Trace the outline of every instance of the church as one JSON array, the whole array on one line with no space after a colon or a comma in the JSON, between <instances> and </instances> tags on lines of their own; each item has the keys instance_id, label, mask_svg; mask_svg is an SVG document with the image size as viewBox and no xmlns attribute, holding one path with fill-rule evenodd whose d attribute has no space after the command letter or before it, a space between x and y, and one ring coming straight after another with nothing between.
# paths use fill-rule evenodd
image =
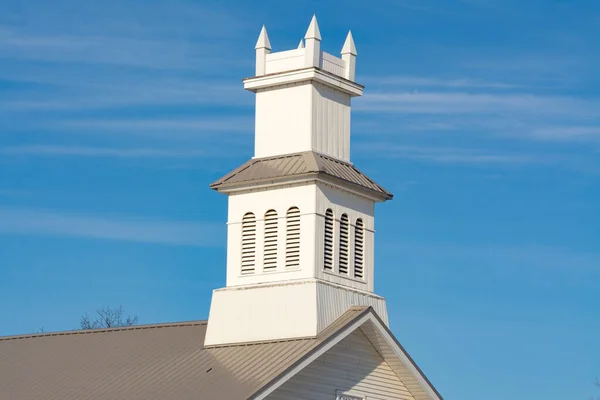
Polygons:
<instances>
[{"instance_id":1,"label":"church","mask_svg":"<svg viewBox=\"0 0 600 400\"><path fill-rule=\"evenodd\" d=\"M374 204L392 199L392 194L358 169L350 159L351 98L362 95L364 87L355 82L357 49L349 32L339 57L322 51L318 22L314 16L297 49L272 53L267 30L263 26L256 44L256 67L254 76L243 80L244 89L256 93L254 156L209 186L228 197L226 286L213 291L208 320L101 329L0 337L0 400L164 399L377 400L440 400L441 396L390 331L385 299L374 293Z\"/></svg>"}]
</instances>

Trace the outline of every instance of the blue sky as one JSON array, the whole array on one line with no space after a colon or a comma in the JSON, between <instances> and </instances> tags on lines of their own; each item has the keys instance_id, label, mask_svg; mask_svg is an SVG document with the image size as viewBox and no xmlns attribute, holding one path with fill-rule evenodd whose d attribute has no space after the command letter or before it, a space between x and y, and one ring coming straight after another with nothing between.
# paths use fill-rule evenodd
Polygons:
<instances>
[{"instance_id":1,"label":"blue sky","mask_svg":"<svg viewBox=\"0 0 600 400\"><path fill-rule=\"evenodd\" d=\"M352 158L355 164L395 194L394 200L376 207L376 291L387 298L392 329L446 399L585 399L598 392L591 383L600 372L600 61L600 5L597 1L555 0L420 0L321 2L142 1L4 0L0 4L0 335L73 329L82 315L104 305L122 306L146 323L207 318L211 289L224 286L226 197L210 191L208 184L250 157L253 150L253 94L242 90L241 79L254 73L254 45L262 23L266 24L274 51L295 48L314 12L318 16L324 50L338 55L348 29L352 29L358 52L356 80L366 86L365 95L353 101Z\"/></svg>"}]
</instances>

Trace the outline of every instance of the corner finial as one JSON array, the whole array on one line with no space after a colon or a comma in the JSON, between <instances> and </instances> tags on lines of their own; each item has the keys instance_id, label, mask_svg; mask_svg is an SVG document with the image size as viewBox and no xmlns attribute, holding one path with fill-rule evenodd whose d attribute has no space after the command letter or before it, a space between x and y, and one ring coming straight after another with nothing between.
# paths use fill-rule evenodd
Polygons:
<instances>
[{"instance_id":1,"label":"corner finial","mask_svg":"<svg viewBox=\"0 0 600 400\"><path fill-rule=\"evenodd\" d=\"M263 25L256 43L255 49L259 49L264 48L266 49L271 50L271 46L267 33L265 25Z\"/></svg>"},{"instance_id":2,"label":"corner finial","mask_svg":"<svg viewBox=\"0 0 600 400\"><path fill-rule=\"evenodd\" d=\"M255 47L256 51L256 76L264 75L266 72L266 59L271 50L271 45L264 24L261 30Z\"/></svg>"},{"instance_id":3,"label":"corner finial","mask_svg":"<svg viewBox=\"0 0 600 400\"><path fill-rule=\"evenodd\" d=\"M355 77L356 63L356 59L357 53L353 38L351 31L349 31L341 51L342 59L344 61L345 65L344 77L349 80L354 81Z\"/></svg>"},{"instance_id":4,"label":"corner finial","mask_svg":"<svg viewBox=\"0 0 600 400\"><path fill-rule=\"evenodd\" d=\"M297 49L301 49L305 47L304 42L304 41L305 40L301 39L297 48Z\"/></svg>"},{"instance_id":5,"label":"corner finial","mask_svg":"<svg viewBox=\"0 0 600 400\"><path fill-rule=\"evenodd\" d=\"M313 15L309 26L304 38L307 39L315 39L320 41L321 39L320 33L316 17L316 15Z\"/></svg>"},{"instance_id":6,"label":"corner finial","mask_svg":"<svg viewBox=\"0 0 600 400\"><path fill-rule=\"evenodd\" d=\"M355 45L351 31L349 31L340 54L350 54L355 56L358 54L357 53Z\"/></svg>"}]
</instances>

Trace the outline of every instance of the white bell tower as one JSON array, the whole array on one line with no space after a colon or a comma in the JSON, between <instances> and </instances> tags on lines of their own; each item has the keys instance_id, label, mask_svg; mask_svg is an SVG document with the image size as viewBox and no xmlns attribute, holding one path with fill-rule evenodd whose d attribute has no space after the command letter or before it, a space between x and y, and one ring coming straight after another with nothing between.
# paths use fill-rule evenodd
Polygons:
<instances>
[{"instance_id":1,"label":"white bell tower","mask_svg":"<svg viewBox=\"0 0 600 400\"><path fill-rule=\"evenodd\" d=\"M321 38L315 16L297 49L273 53L266 29L262 28L256 46L256 76L244 80L244 88L256 93L255 156L210 186L228 196L227 279L225 288L214 290L205 341L206 346L315 336L352 306L372 306L382 319L387 322L386 300L374 294L374 203L391 199L392 195L357 169L350 161L350 120L351 98L362 94L363 86L354 82L357 51L349 32L339 58L321 50Z\"/></svg>"}]
</instances>

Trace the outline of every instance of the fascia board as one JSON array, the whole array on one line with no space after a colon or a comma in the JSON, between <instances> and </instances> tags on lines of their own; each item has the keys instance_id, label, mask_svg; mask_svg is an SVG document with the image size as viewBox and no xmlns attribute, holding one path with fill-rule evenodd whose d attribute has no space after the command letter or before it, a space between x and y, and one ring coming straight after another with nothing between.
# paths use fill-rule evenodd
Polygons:
<instances>
[{"instance_id":1,"label":"fascia board","mask_svg":"<svg viewBox=\"0 0 600 400\"><path fill-rule=\"evenodd\" d=\"M369 316L374 311L370 306L345 327L341 329L335 334L327 339L316 348L311 351L285 371L262 388L257 392L248 398L248 400L261 400L265 398L295 375L333 347L368 320Z\"/></svg>"},{"instance_id":2,"label":"fascia board","mask_svg":"<svg viewBox=\"0 0 600 400\"><path fill-rule=\"evenodd\" d=\"M368 199L374 201L379 202L387 200L386 195L350 182L345 181L329 175L314 172L312 173L302 174L284 177L271 178L235 183L229 185L225 183L212 188L220 193L229 194L251 190L269 188L274 188L287 185L291 183L315 182L320 182Z\"/></svg>"},{"instance_id":3,"label":"fascia board","mask_svg":"<svg viewBox=\"0 0 600 400\"><path fill-rule=\"evenodd\" d=\"M431 400L444 400L441 396L395 338L389 329L383 323L372 307L369 307L355 319L306 355L301 359L250 397L249 400L261 400L265 398L303 369L305 368L369 320L376 327L381 335L396 355L416 378L425 390Z\"/></svg>"},{"instance_id":4,"label":"fascia board","mask_svg":"<svg viewBox=\"0 0 600 400\"><path fill-rule=\"evenodd\" d=\"M346 79L314 67L306 68L248 78L243 80L244 85L244 89L255 92L261 89L268 88L291 83L299 83L305 81L315 81L340 90L352 96L361 96L364 88L360 85Z\"/></svg>"}]
</instances>

